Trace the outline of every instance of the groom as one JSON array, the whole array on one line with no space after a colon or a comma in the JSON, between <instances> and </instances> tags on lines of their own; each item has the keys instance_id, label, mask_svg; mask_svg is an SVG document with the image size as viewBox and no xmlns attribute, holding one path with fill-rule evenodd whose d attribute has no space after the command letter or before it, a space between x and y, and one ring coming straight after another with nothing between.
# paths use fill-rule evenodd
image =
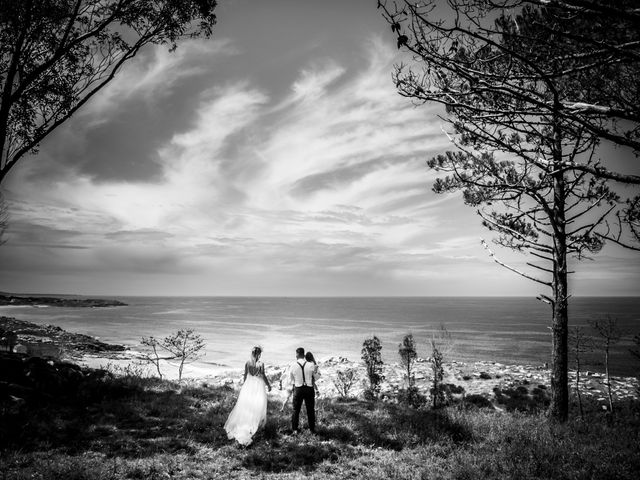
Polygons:
<instances>
[{"instance_id":1,"label":"groom","mask_svg":"<svg viewBox=\"0 0 640 480\"><path fill-rule=\"evenodd\" d=\"M302 404L304 401L306 409L309 428L312 433L315 433L315 401L314 380L315 370L313 362L305 362L305 349L301 347L296 349L296 361L289 367L292 384L294 387L292 404L293 402L292 428L294 432L299 432L299 417Z\"/></svg>"}]
</instances>

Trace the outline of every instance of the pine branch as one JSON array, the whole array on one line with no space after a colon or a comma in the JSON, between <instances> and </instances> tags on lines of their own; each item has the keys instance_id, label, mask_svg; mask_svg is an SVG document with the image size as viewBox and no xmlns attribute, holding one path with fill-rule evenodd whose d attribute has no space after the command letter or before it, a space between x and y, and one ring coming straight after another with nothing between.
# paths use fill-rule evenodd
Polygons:
<instances>
[{"instance_id":1,"label":"pine branch","mask_svg":"<svg viewBox=\"0 0 640 480\"><path fill-rule=\"evenodd\" d=\"M525 273L517 269L506 264L498 259L490 248L484 240L485 239L481 239L481 243L495 262L507 269L524 277L528 279L552 288L552 283L544 281L532 276Z\"/></svg>"}]
</instances>

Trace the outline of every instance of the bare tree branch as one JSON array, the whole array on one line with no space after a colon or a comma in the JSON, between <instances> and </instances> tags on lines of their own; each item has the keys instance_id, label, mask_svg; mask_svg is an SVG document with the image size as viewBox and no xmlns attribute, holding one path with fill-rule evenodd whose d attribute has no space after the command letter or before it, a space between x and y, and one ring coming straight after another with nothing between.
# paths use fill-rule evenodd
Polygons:
<instances>
[{"instance_id":1,"label":"bare tree branch","mask_svg":"<svg viewBox=\"0 0 640 480\"><path fill-rule=\"evenodd\" d=\"M494 253L483 239L481 239L481 243L483 247L487 250L489 254L495 262L507 269L524 277L528 279L549 287L552 287L552 283L538 279L504 263L497 258Z\"/></svg>"}]
</instances>

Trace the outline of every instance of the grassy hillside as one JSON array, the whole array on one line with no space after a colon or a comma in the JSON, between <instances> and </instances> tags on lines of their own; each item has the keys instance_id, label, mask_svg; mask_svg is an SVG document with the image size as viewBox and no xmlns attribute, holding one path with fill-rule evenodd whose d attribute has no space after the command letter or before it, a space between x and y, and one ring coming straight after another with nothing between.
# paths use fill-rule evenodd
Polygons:
<instances>
[{"instance_id":1,"label":"grassy hillside","mask_svg":"<svg viewBox=\"0 0 640 480\"><path fill-rule=\"evenodd\" d=\"M619 404L616 418L611 418L592 404L585 421L573 420L563 425L550 424L541 413L499 412L464 402L438 410L408 408L399 404L359 400L320 399L318 406L319 425L317 434L291 435L288 410L281 414L278 403L269 404L269 422L250 447L243 448L228 440L222 427L238 393L229 387L215 387L198 382L180 384L151 378L84 370L70 380L54 385L38 385L19 400L7 394L0 396L0 479L130 479L293 478L441 479L594 478L636 479L640 470L640 409L637 402Z\"/></svg>"}]
</instances>

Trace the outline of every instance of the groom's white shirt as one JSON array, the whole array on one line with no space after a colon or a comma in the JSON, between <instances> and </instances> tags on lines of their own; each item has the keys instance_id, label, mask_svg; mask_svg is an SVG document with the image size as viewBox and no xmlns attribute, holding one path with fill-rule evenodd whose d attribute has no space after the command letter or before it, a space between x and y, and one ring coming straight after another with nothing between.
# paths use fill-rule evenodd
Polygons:
<instances>
[{"instance_id":1,"label":"groom's white shirt","mask_svg":"<svg viewBox=\"0 0 640 480\"><path fill-rule=\"evenodd\" d=\"M292 381L292 383L295 387L299 387L303 386L303 369L301 368L304 364L304 377L307 386L313 386L313 378L315 374L315 364L312 362L306 362L306 365L304 359L298 359L297 361L291 364L289 368Z\"/></svg>"}]
</instances>

